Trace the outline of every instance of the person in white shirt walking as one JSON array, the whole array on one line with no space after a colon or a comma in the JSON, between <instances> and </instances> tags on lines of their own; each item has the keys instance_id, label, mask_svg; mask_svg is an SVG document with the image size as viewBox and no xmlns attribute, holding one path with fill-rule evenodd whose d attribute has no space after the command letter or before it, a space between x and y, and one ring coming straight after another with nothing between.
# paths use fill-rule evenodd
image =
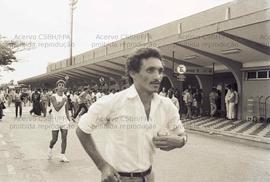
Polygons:
<instances>
[{"instance_id":1,"label":"person in white shirt walking","mask_svg":"<svg viewBox=\"0 0 270 182\"><path fill-rule=\"evenodd\" d=\"M66 84L64 80L58 80L56 84L57 86L56 91L57 89L56 93L51 96L52 111L50 115L51 126L52 130L52 139L50 142L48 155L48 159L52 159L52 150L58 139L59 129L61 132L61 136L62 140L61 147L60 161L63 162L69 162L65 155L66 148L67 144L67 137L69 125L70 118L69 116L67 104L67 98L64 94L65 88L65 84Z\"/></svg>"},{"instance_id":2,"label":"person in white shirt walking","mask_svg":"<svg viewBox=\"0 0 270 182\"><path fill-rule=\"evenodd\" d=\"M186 109L187 110L186 113L186 119L191 119L192 117L192 112L191 110L193 99L191 92L191 89L188 89L184 91L184 94L183 99L185 103Z\"/></svg>"},{"instance_id":3,"label":"person in white shirt walking","mask_svg":"<svg viewBox=\"0 0 270 182\"><path fill-rule=\"evenodd\" d=\"M171 89L169 89L168 92L168 98L170 98L170 99L177 108L179 112L180 109L179 102L177 98L176 98L173 90Z\"/></svg>"},{"instance_id":4,"label":"person in white shirt walking","mask_svg":"<svg viewBox=\"0 0 270 182\"><path fill-rule=\"evenodd\" d=\"M72 118L73 121L75 122L78 115L81 116L86 113L88 112L87 102L87 98L86 98L88 93L88 89L90 88L86 87L85 87L79 97L80 101L79 102L79 107L77 111L75 112L73 117ZM83 108L83 112L82 110Z\"/></svg>"},{"instance_id":5,"label":"person in white shirt walking","mask_svg":"<svg viewBox=\"0 0 270 182\"><path fill-rule=\"evenodd\" d=\"M81 117L76 132L79 139L85 150L92 159L101 173L101 182L129 182L133 181L148 182L154 182L154 176L152 172L153 154L157 148L167 151L182 147L186 144L187 138L178 111L170 99L157 94L163 74L164 69L159 51L153 48L141 48L129 57L127 66L130 82L133 83L130 87L122 91L109 96L104 96L92 105L87 113ZM105 131L108 135L108 141L106 145L106 153L102 156L96 147L92 132L100 126L114 127Z\"/></svg>"},{"instance_id":6,"label":"person in white shirt walking","mask_svg":"<svg viewBox=\"0 0 270 182\"><path fill-rule=\"evenodd\" d=\"M230 95L228 97L228 119L233 120L235 120L237 115L236 105L238 104L238 94L236 90L236 88L235 90L232 86L230 89L231 94L230 92Z\"/></svg>"},{"instance_id":7,"label":"person in white shirt walking","mask_svg":"<svg viewBox=\"0 0 270 182\"><path fill-rule=\"evenodd\" d=\"M212 90L209 95L210 109L210 116L213 117L214 117L214 114L215 116L217 110L217 106L216 104L218 96L217 91L217 89L216 88L212 88Z\"/></svg>"},{"instance_id":8,"label":"person in white shirt walking","mask_svg":"<svg viewBox=\"0 0 270 182\"><path fill-rule=\"evenodd\" d=\"M226 95L225 94L225 99L226 113L226 118L229 118L229 98L232 93L231 92L231 85L228 85L227 88L228 89Z\"/></svg>"}]
</instances>

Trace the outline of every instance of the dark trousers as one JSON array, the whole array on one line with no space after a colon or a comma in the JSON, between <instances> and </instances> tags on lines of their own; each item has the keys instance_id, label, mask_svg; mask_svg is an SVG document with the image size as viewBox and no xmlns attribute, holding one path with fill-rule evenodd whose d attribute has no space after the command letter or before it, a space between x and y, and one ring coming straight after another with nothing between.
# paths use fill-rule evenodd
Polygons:
<instances>
[{"instance_id":1,"label":"dark trousers","mask_svg":"<svg viewBox=\"0 0 270 182\"><path fill-rule=\"evenodd\" d=\"M22 115L22 102L15 102L15 113L17 118L18 114L18 107L19 109L20 118Z\"/></svg>"},{"instance_id":2,"label":"dark trousers","mask_svg":"<svg viewBox=\"0 0 270 182\"><path fill-rule=\"evenodd\" d=\"M47 108L48 104L47 101L42 101L41 104L41 109L43 113L44 117L46 117L47 112Z\"/></svg>"},{"instance_id":3,"label":"dark trousers","mask_svg":"<svg viewBox=\"0 0 270 182\"><path fill-rule=\"evenodd\" d=\"M41 103L39 102L34 102L33 104L33 108L31 109L30 113L31 115L34 111L34 114L40 116L41 114Z\"/></svg>"},{"instance_id":4,"label":"dark trousers","mask_svg":"<svg viewBox=\"0 0 270 182\"><path fill-rule=\"evenodd\" d=\"M3 110L0 106L0 119L2 119L3 115Z\"/></svg>"},{"instance_id":5,"label":"dark trousers","mask_svg":"<svg viewBox=\"0 0 270 182\"><path fill-rule=\"evenodd\" d=\"M76 118L81 111L83 107L84 109L84 111L79 115L82 115L88 112L88 109L85 103L81 103L80 105L79 103L79 108L78 109L74 115L74 118Z\"/></svg>"}]
</instances>

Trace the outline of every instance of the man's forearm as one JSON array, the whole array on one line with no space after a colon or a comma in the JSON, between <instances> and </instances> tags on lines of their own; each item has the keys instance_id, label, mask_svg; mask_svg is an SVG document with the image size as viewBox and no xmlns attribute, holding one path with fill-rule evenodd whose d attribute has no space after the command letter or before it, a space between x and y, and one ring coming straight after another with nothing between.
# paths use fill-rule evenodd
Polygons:
<instances>
[{"instance_id":1,"label":"man's forearm","mask_svg":"<svg viewBox=\"0 0 270 182\"><path fill-rule=\"evenodd\" d=\"M87 153L91 158L94 162L99 170L101 171L103 167L107 163L100 154L96 147L95 143L91 135L84 132L78 127L76 131L76 133L83 147Z\"/></svg>"},{"instance_id":2,"label":"man's forearm","mask_svg":"<svg viewBox=\"0 0 270 182\"><path fill-rule=\"evenodd\" d=\"M181 138L178 148L182 148L187 142L187 134L185 133L182 134L177 136L180 137L181 137Z\"/></svg>"}]
</instances>

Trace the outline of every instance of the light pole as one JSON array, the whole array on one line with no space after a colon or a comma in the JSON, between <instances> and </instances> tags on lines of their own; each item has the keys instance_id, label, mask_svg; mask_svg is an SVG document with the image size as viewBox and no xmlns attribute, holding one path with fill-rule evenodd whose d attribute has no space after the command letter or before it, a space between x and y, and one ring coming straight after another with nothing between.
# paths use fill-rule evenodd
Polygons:
<instances>
[{"instance_id":1,"label":"light pole","mask_svg":"<svg viewBox=\"0 0 270 182\"><path fill-rule=\"evenodd\" d=\"M69 65L72 66L72 62L73 54L72 56L73 41L73 12L76 8L75 5L77 4L78 0L70 0L70 4L68 5L70 5L71 17L70 32L70 61Z\"/></svg>"}]
</instances>

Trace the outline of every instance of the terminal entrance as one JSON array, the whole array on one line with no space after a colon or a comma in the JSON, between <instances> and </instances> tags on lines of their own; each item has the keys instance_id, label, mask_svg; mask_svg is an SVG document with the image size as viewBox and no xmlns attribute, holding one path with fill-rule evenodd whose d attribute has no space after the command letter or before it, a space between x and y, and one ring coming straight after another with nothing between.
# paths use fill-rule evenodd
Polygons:
<instances>
[{"instance_id":1,"label":"terminal entrance","mask_svg":"<svg viewBox=\"0 0 270 182\"><path fill-rule=\"evenodd\" d=\"M186 107L185 95L188 90L192 97L192 101L190 101L191 107L196 110L197 104L194 97L198 94L198 92L202 95L201 98L200 104L202 108L199 115L211 116L211 111L210 96L211 92L215 92L217 96L215 104L216 104L216 113L212 116L219 117L226 117L227 110L225 100L225 96L227 92L227 88L230 84L238 92L238 86L235 78L232 72L227 69L223 71L219 71L215 72L213 70L215 69L190 66L188 66L183 70L187 71L184 73L178 74L176 68L173 75L172 81L179 100L180 106L180 112L184 115L187 111ZM167 84L166 90L171 85ZM162 83L161 88L166 84ZM193 74L197 72L200 74ZM184 79L180 78L184 77Z\"/></svg>"},{"instance_id":2,"label":"terminal entrance","mask_svg":"<svg viewBox=\"0 0 270 182\"><path fill-rule=\"evenodd\" d=\"M160 82L160 87L159 91L163 90L161 89L164 88L165 88L166 92L167 91L173 87L173 86L170 80L167 76L164 76L162 79L161 84Z\"/></svg>"}]
</instances>

